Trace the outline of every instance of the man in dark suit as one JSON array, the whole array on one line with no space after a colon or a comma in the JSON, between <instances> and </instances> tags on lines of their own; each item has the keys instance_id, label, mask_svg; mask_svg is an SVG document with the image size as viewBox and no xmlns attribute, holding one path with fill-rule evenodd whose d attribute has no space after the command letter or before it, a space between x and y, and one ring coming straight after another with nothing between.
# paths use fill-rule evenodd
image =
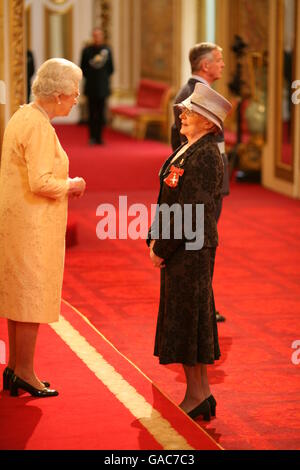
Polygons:
<instances>
[{"instance_id":1,"label":"man in dark suit","mask_svg":"<svg viewBox=\"0 0 300 470\"><path fill-rule=\"evenodd\" d=\"M222 54L222 49L214 43L203 42L195 45L189 52L189 58L191 66L191 70L192 74L188 81L179 91L175 98L174 104L180 103L193 93L196 83L201 82L210 87L214 82L222 77L222 73L225 65ZM228 159L225 153L224 133L218 134L218 143L224 166L224 176L221 197L217 206L215 216L218 223L220 217L222 208L223 197L229 194L229 184ZM186 139L180 132L181 122L179 118L180 108L174 105L174 123L171 130L171 143L173 151L181 145ZM225 317L216 312L217 320L219 322L225 321Z\"/></svg>"},{"instance_id":2,"label":"man in dark suit","mask_svg":"<svg viewBox=\"0 0 300 470\"><path fill-rule=\"evenodd\" d=\"M35 67L34 58L33 54L31 50L27 49L27 100L28 104L30 102L31 86L31 80L35 72Z\"/></svg>"},{"instance_id":3,"label":"man in dark suit","mask_svg":"<svg viewBox=\"0 0 300 470\"><path fill-rule=\"evenodd\" d=\"M93 43L84 48L82 52L81 62L81 66L85 80L85 85L84 92L88 100L89 121L90 145L102 144L102 131L106 121L105 117L106 105L106 100L110 93L110 77L114 70L111 49L103 42L103 31L96 27L93 31Z\"/></svg>"}]
</instances>

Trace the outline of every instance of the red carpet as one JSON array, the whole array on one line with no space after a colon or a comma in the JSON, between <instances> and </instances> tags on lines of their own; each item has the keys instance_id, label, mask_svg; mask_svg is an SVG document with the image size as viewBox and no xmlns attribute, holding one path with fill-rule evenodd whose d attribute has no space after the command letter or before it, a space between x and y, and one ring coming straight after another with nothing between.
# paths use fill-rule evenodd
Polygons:
<instances>
[{"instance_id":1,"label":"red carpet","mask_svg":"<svg viewBox=\"0 0 300 470\"><path fill-rule=\"evenodd\" d=\"M177 407L173 404L139 371L118 352L77 313L68 304L62 303L62 320L67 324L60 327L60 336L47 325L42 326L38 343L38 365L40 371L47 371L47 378L56 380L51 385L61 391L59 397L44 399L37 399L25 393L16 398L10 397L8 392L1 392L0 407L0 449L52 450L131 449L141 450L192 449L219 450L214 441ZM4 320L0 320L1 334L5 331ZM70 341L72 348L64 342ZM100 376L95 375L93 367ZM4 367L0 368L1 375ZM78 350L82 357L78 357Z\"/></svg>"},{"instance_id":2,"label":"red carpet","mask_svg":"<svg viewBox=\"0 0 300 470\"><path fill-rule=\"evenodd\" d=\"M129 136L107 129L104 137L105 145L91 147L87 145L88 139L88 134L85 126L69 126L57 126L57 135L62 139L65 149L68 149L70 161L70 177L80 176L85 177L89 191L110 191L126 189L131 186L133 181L135 190L153 189L157 182L157 176L160 166L160 161L163 161L169 154L169 146L155 141L137 141Z\"/></svg>"},{"instance_id":3,"label":"red carpet","mask_svg":"<svg viewBox=\"0 0 300 470\"><path fill-rule=\"evenodd\" d=\"M220 246L217 255L214 283L217 308L227 317L226 323L219 325L222 359L209 369L213 391L219 403L217 419L208 424L200 423L226 449L300 449L300 382L299 378L300 366L292 363L292 342L299 339L300 323L300 298L299 294L300 276L300 203L257 186L233 183L230 197L226 198L220 224ZM67 256L64 289L64 297L70 300L128 357L133 361L178 404L184 393L184 382L180 365L160 366L152 355L159 291L159 273L151 266L144 240L120 240L99 241L95 235L97 220L95 209L99 203L116 201L119 193L111 192L88 193L76 206L79 225L79 246L69 251ZM157 163L144 161L144 170L138 173L139 185L149 182L148 172L156 182L151 191L136 191L136 174L128 182L126 192L130 201L149 203L156 202L158 184L156 173L164 158L163 154L156 157ZM109 180L109 176L114 170L114 161L107 156L102 176ZM126 169L128 155L122 151L124 173ZM148 145L144 141L136 145Z\"/></svg>"},{"instance_id":4,"label":"red carpet","mask_svg":"<svg viewBox=\"0 0 300 470\"><path fill-rule=\"evenodd\" d=\"M213 392L218 401L217 418L206 424L198 422L225 449L300 449L300 443L300 366L292 363L292 342L299 339L300 323L300 298L299 294L300 276L300 203L266 190L258 186L233 183L230 197L226 198L220 224L220 246L217 255L214 283L217 308L228 320L223 324L218 324L222 357L209 371ZM70 212L78 222L78 245L67 250L63 296L74 305L124 354L134 363L177 404L184 395L184 380L180 365L160 366L152 354L159 293L159 272L151 266L144 240L98 240L96 236L96 207L102 203L117 203L119 195L128 195L128 203L141 202L149 206L156 201L158 185L157 171L170 150L166 145L149 142L136 142L128 137L108 132L105 146L89 148L86 144L86 129L82 127L73 128L65 126L57 129L63 144L70 157L71 175L86 175L88 182L86 197L70 203ZM98 398L105 401L106 397L99 394Z\"/></svg>"},{"instance_id":5,"label":"red carpet","mask_svg":"<svg viewBox=\"0 0 300 470\"><path fill-rule=\"evenodd\" d=\"M217 307L227 318L227 323L219 325L222 359L209 369L212 386L219 403L217 419L206 425L205 429L226 449L296 449L300 447L299 365L291 364L292 342L299 338L299 250L300 222L298 202L273 194L258 187L233 185L231 197L226 199L221 226L221 246L218 252L214 282ZM184 380L180 365L160 366L152 355L159 290L159 276L150 263L144 241L121 240L99 241L95 236L95 228L97 221L94 208L99 204L99 194L87 194L78 207L79 247L69 251L67 255L64 289L64 298L71 299L80 309L123 353L133 361L163 390L178 403L184 395ZM149 192L132 195L130 199L148 202L152 196ZM115 197L104 192L102 201L113 201ZM284 233L279 232L282 219L286 221Z\"/></svg>"}]
</instances>

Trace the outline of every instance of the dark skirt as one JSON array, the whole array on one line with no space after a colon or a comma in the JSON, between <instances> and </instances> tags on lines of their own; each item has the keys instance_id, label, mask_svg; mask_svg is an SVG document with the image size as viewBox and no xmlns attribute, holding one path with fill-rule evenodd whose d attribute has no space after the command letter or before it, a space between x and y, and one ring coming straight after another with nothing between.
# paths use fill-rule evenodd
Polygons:
<instances>
[{"instance_id":1,"label":"dark skirt","mask_svg":"<svg viewBox=\"0 0 300 470\"><path fill-rule=\"evenodd\" d=\"M165 268L161 270L160 302L155 341L154 355L158 356L160 364L179 363L192 366L198 363L211 364L220 357L217 326L213 295L212 284L216 248L204 248L199 251L186 251L183 244L167 262Z\"/></svg>"}]
</instances>

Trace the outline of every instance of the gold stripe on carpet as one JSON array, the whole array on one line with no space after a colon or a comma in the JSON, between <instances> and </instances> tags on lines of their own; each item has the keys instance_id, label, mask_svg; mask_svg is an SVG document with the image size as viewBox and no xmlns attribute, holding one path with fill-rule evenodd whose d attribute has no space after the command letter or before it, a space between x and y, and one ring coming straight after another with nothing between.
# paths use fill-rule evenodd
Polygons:
<instances>
[{"instance_id":1,"label":"gold stripe on carpet","mask_svg":"<svg viewBox=\"0 0 300 470\"><path fill-rule=\"evenodd\" d=\"M144 397L119 374L87 340L61 315L59 322L50 325L53 329L70 348L86 365L96 376L136 418L147 430L162 447L167 450L195 450L188 443L185 438L176 431L165 418L146 401Z\"/></svg>"},{"instance_id":2,"label":"gold stripe on carpet","mask_svg":"<svg viewBox=\"0 0 300 470\"><path fill-rule=\"evenodd\" d=\"M77 308L64 299L62 299L62 303L66 305L74 312L81 317L81 319L91 327L104 341L108 344L122 357L136 369L140 374L144 376L146 380L150 382L161 394L163 396L171 403L179 409L182 413L186 415L178 406L172 399L170 396L166 395L162 389L156 384L153 384L152 380L133 362L119 350L116 347L116 346L107 339L90 321L87 317L80 312ZM201 427L197 422L193 422L195 426L199 427L205 436L213 442L221 451L225 449L211 437L204 428Z\"/></svg>"}]
</instances>

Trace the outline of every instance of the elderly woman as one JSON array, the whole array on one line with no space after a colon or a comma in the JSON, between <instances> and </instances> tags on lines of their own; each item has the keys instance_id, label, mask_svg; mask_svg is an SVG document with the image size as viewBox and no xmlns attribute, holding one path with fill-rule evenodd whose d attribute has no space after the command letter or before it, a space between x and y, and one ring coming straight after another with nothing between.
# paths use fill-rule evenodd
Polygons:
<instances>
[{"instance_id":1,"label":"elderly woman","mask_svg":"<svg viewBox=\"0 0 300 470\"><path fill-rule=\"evenodd\" d=\"M223 175L223 165L216 141L216 135L222 128L222 123L231 107L230 103L208 86L199 83L190 97L181 103L181 133L187 137L187 143L178 148L164 164L160 171L160 188L157 213L149 234L150 256L154 266L161 269L161 291L154 352L161 364L178 363L183 364L186 380L186 393L180 407L194 419L202 415L208 421L211 415L215 415L216 402L210 390L207 373L207 364L211 364L220 357L216 318L213 303L212 278L218 237L215 215L215 209L221 194ZM177 213L170 211L166 218L166 209L177 206ZM204 228L200 215L204 204Z\"/></svg>"},{"instance_id":2,"label":"elderly woman","mask_svg":"<svg viewBox=\"0 0 300 470\"><path fill-rule=\"evenodd\" d=\"M9 362L3 374L3 389L10 389L11 396L18 396L18 390L22 389L37 397L46 397L59 395L57 391L48 388L51 384L41 381L36 375L34 369L34 356L39 324L54 322L59 319L64 262L68 196L80 197L85 191L85 181L81 178L68 178L69 161L50 122L55 116L67 116L77 101L79 94L79 82L82 77L81 69L71 62L63 59L49 59L39 69L31 90L36 100L31 104L22 106L10 119L4 134L0 181L0 316L8 319L9 351Z\"/></svg>"}]
</instances>

